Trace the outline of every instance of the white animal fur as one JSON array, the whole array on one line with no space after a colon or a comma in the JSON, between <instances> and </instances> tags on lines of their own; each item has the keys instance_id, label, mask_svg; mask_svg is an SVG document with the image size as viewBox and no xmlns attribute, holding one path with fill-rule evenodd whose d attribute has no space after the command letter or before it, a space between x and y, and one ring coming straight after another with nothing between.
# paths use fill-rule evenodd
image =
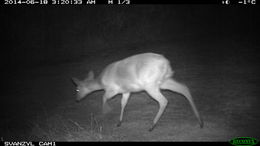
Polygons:
<instances>
[{"instance_id":1,"label":"white animal fur","mask_svg":"<svg viewBox=\"0 0 260 146\"><path fill-rule=\"evenodd\" d=\"M105 90L105 94L103 96L103 112L107 112L109 108L107 104L107 100L118 94L122 94L121 105L120 119L118 125L119 127L123 119L124 110L130 96L131 92L145 91L154 99L159 103L159 110L153 121L153 124L149 130L149 132L153 130L165 109L167 105L168 101L161 92L161 89L165 90L169 90L181 94L187 98L199 122L201 129L203 126L203 122L195 105L192 97L190 93L188 88L184 85L178 82L172 78L173 74L170 64L169 60L163 56L159 54L151 53L144 53L140 54L137 54L115 62L108 65L98 77L94 79L94 74L91 70L85 80L81 81L75 78L71 78L77 87L77 99L78 101L90 93L97 90Z\"/></svg>"}]
</instances>

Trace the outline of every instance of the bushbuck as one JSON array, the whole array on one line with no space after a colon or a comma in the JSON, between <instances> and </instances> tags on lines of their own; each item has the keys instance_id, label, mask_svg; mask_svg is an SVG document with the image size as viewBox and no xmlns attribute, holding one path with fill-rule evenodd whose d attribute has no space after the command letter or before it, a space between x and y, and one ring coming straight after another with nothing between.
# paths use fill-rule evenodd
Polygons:
<instances>
[{"instance_id":1,"label":"bushbuck","mask_svg":"<svg viewBox=\"0 0 260 146\"><path fill-rule=\"evenodd\" d=\"M187 86L178 82L172 78L173 74L173 70L171 68L169 60L162 55L154 53L143 53L128 57L124 59L114 62L108 65L101 73L98 77L94 78L93 70L89 72L87 78L81 81L76 78L72 78L73 83L76 85L77 97L77 101L79 101L87 95L94 91L100 90L104 90L105 92L103 96L103 112L105 113L110 108L107 104L107 100L118 94L122 94L121 105L121 109L119 122L116 126L120 126L123 119L123 115L125 107L132 92L146 91L149 95L159 103L159 110L154 119L149 131L153 130L164 111L167 105L168 101L165 97L161 92L161 90L169 90L180 94L187 98L197 119L199 123L201 128L203 127L203 122L196 107L192 97Z\"/></svg>"}]
</instances>

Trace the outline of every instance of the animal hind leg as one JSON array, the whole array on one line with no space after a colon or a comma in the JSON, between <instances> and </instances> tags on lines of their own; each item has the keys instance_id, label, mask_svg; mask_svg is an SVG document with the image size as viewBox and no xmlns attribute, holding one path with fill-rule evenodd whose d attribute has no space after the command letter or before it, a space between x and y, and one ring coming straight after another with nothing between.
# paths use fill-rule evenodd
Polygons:
<instances>
[{"instance_id":1,"label":"animal hind leg","mask_svg":"<svg viewBox=\"0 0 260 146\"><path fill-rule=\"evenodd\" d=\"M164 111L167 105L168 101L162 94L163 93L161 93L159 88L152 88L148 90L147 89L148 94L159 103L159 110L155 117L153 121L153 125L152 126L149 130L150 131L152 131L155 127L157 123Z\"/></svg>"},{"instance_id":2,"label":"animal hind leg","mask_svg":"<svg viewBox=\"0 0 260 146\"><path fill-rule=\"evenodd\" d=\"M176 81L170 78L171 79L166 80L160 87L161 89L165 89L175 92L184 96L185 97L186 97L190 104L194 113L195 113L195 115L199 122L201 128L203 128L203 121L198 111L191 95L189 90L187 86Z\"/></svg>"}]
</instances>

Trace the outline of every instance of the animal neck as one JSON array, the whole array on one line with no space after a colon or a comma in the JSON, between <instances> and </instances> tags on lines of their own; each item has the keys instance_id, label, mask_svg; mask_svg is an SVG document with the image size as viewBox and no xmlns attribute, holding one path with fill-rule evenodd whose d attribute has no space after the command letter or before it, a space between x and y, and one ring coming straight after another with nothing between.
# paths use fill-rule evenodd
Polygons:
<instances>
[{"instance_id":1,"label":"animal neck","mask_svg":"<svg viewBox=\"0 0 260 146\"><path fill-rule=\"evenodd\" d=\"M102 90L103 88L102 84L100 83L99 79L96 79L92 81L91 86L91 87L93 91Z\"/></svg>"}]
</instances>

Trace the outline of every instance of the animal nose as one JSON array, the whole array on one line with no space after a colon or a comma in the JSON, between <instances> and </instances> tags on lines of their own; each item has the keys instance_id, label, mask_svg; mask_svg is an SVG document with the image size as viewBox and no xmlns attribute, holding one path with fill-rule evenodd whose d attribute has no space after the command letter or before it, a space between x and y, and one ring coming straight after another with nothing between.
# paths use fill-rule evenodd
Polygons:
<instances>
[{"instance_id":1,"label":"animal nose","mask_svg":"<svg viewBox=\"0 0 260 146\"><path fill-rule=\"evenodd\" d=\"M82 97L78 96L77 95L76 102L78 102L82 99L80 98Z\"/></svg>"}]
</instances>

